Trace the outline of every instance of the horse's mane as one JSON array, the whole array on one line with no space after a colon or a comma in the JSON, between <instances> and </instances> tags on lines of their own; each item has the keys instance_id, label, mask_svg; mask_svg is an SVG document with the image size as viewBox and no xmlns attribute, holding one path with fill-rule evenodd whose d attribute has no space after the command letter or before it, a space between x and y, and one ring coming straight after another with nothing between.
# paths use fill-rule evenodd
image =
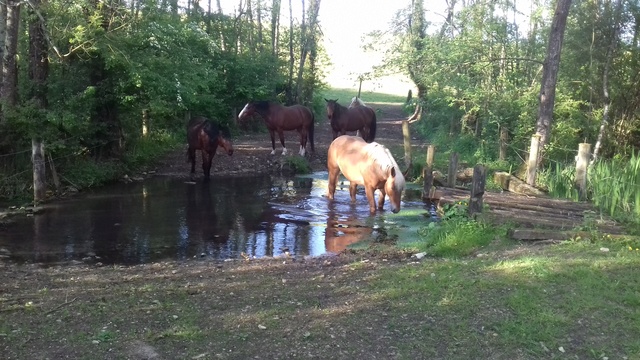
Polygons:
<instances>
[{"instance_id":1,"label":"horse's mane","mask_svg":"<svg viewBox=\"0 0 640 360\"><path fill-rule=\"evenodd\" d=\"M351 102L349 106L349 108L351 108L355 106L366 106L364 102L359 98L356 96L357 97L353 97Z\"/></svg>"},{"instance_id":2,"label":"horse's mane","mask_svg":"<svg viewBox=\"0 0 640 360\"><path fill-rule=\"evenodd\" d=\"M228 127L214 122L208 119L204 122L203 128L205 132L212 140L217 138L221 133L225 138L230 139L230 131Z\"/></svg>"},{"instance_id":3,"label":"horse's mane","mask_svg":"<svg viewBox=\"0 0 640 360\"><path fill-rule=\"evenodd\" d=\"M395 180L397 188L403 188L405 185L405 181L404 176L398 165L389 150L383 145L376 142L372 142L365 146L365 150L368 154L371 159L385 172L391 169L391 168L395 168L396 176L396 180Z\"/></svg>"}]
</instances>

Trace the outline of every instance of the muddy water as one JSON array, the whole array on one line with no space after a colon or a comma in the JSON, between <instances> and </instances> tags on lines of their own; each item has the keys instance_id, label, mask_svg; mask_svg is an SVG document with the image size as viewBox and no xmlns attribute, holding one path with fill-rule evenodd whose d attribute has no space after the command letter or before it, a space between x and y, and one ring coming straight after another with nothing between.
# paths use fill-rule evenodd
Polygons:
<instances>
[{"instance_id":1,"label":"muddy water","mask_svg":"<svg viewBox=\"0 0 640 360\"><path fill-rule=\"evenodd\" d=\"M215 178L209 183L189 183L180 179L157 177L138 183L109 186L74 198L46 205L46 211L30 217L13 217L10 222L0 226L0 257L20 262L56 263L80 261L107 264L138 264L164 260L205 259L219 259L289 255L314 256L339 252L352 243L382 235L387 236L393 229L413 227L402 224L402 217L387 211L370 216L363 189L359 189L357 204L350 204L347 183L337 190L335 202L326 200L327 175L325 171L306 177L285 178L265 176L255 177ZM420 199L419 190L407 190L400 214L409 213L420 219L418 224L423 224L431 211Z\"/></svg>"}]
</instances>

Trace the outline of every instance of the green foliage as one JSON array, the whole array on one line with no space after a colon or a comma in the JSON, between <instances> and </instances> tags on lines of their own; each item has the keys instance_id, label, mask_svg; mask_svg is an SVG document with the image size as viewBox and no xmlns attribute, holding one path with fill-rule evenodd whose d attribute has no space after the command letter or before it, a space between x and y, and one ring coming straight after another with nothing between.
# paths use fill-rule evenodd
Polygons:
<instances>
[{"instance_id":1,"label":"green foliage","mask_svg":"<svg viewBox=\"0 0 640 360\"><path fill-rule=\"evenodd\" d=\"M458 214L459 209L452 207L449 220L443 220L440 224L430 223L434 225L422 228L418 232L423 242L422 246L428 254L440 257L461 257L469 255L488 245L495 237L499 231L493 226L488 225L481 222L466 219Z\"/></svg>"},{"instance_id":2,"label":"green foliage","mask_svg":"<svg viewBox=\"0 0 640 360\"><path fill-rule=\"evenodd\" d=\"M285 158L284 162L284 166L288 169L295 174L307 174L312 172L312 170L308 160L304 157L297 155L289 156Z\"/></svg>"}]
</instances>

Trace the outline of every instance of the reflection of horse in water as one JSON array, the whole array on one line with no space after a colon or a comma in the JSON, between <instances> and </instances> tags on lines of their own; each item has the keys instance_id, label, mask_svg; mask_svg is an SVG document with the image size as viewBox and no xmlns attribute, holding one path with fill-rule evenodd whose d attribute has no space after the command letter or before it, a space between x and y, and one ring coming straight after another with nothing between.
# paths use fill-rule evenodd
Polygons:
<instances>
[{"instance_id":1,"label":"reflection of horse in water","mask_svg":"<svg viewBox=\"0 0 640 360\"><path fill-rule=\"evenodd\" d=\"M198 253L208 252L205 249L213 243L218 248L227 243L230 231L227 225L222 222L217 214L215 201L212 196L211 189L212 184L208 183L204 183L197 185L187 186L187 202L185 208L185 221L187 229L187 236L182 238L182 242L179 246L180 255L185 256L188 254L188 247L194 247Z\"/></svg>"},{"instance_id":2,"label":"reflection of horse in water","mask_svg":"<svg viewBox=\"0 0 640 360\"><path fill-rule=\"evenodd\" d=\"M345 250L350 245L370 237L373 232L373 228L359 224L355 216L350 217L346 220L340 220L334 215L330 214L327 220L327 222L325 233L325 247L327 252L335 253L339 253Z\"/></svg>"}]
</instances>

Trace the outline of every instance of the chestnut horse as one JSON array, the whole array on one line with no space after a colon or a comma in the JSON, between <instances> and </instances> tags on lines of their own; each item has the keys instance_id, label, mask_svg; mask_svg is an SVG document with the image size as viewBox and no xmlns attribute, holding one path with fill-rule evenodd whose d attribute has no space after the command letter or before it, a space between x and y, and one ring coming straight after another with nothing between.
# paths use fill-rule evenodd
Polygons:
<instances>
[{"instance_id":1,"label":"chestnut horse","mask_svg":"<svg viewBox=\"0 0 640 360\"><path fill-rule=\"evenodd\" d=\"M311 152L314 152L314 115L310 109L302 105L284 106L276 102L268 101L252 101L248 102L237 117L241 121L257 112L263 119L270 134L272 145L272 150L271 155L275 155L275 133L277 132L281 143L283 147L282 155L286 155L287 151L285 144L283 132L296 130L300 135L300 146L299 155L304 156L306 152L307 140L311 146Z\"/></svg>"},{"instance_id":2,"label":"chestnut horse","mask_svg":"<svg viewBox=\"0 0 640 360\"><path fill-rule=\"evenodd\" d=\"M367 143L374 142L376 134L376 115L374 110L360 101L351 104L349 108L342 106L335 100L329 100L325 98L327 114L331 124L334 139L339 135L345 135L347 131L357 131Z\"/></svg>"},{"instance_id":3,"label":"chestnut horse","mask_svg":"<svg viewBox=\"0 0 640 360\"><path fill-rule=\"evenodd\" d=\"M222 128L218 125L205 117L195 117L188 122L187 131L188 148L187 152L188 160L191 164L191 171L190 176L193 181L195 173L196 150L201 150L202 158L202 164L205 180L209 180L212 160L219 145L226 151L230 157L233 153L233 147L231 143L228 139L229 135L228 129Z\"/></svg>"},{"instance_id":4,"label":"chestnut horse","mask_svg":"<svg viewBox=\"0 0 640 360\"><path fill-rule=\"evenodd\" d=\"M401 201L401 195L405 187L405 178L389 150L382 145L374 142L368 144L360 137L347 135L343 135L336 138L329 147L327 164L329 176L329 180L327 197L333 201L336 185L340 172L350 181L349 190L352 202L355 202L356 191L357 185L363 185L369 204L370 212L374 213L376 209L374 194L375 190L381 191L377 204L377 209L382 210L386 195L388 194L393 213L400 211Z\"/></svg>"}]
</instances>

